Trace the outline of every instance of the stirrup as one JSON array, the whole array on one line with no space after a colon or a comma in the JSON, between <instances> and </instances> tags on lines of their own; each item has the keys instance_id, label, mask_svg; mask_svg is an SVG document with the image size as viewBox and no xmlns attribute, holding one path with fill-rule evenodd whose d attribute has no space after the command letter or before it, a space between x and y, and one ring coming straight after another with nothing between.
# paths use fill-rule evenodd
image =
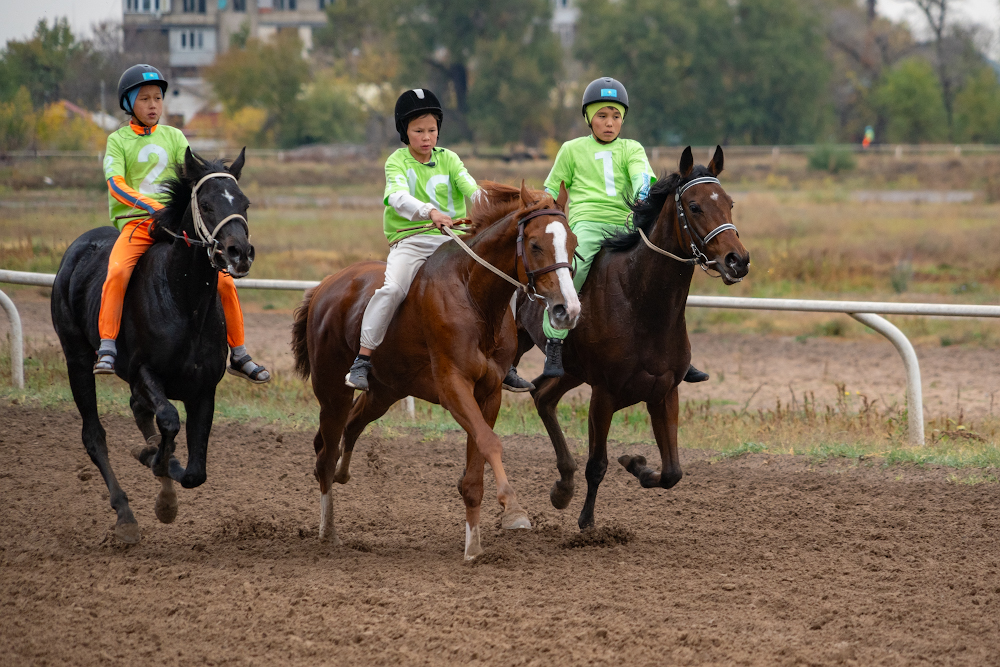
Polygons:
<instances>
[{"instance_id":1,"label":"stirrup","mask_svg":"<svg viewBox=\"0 0 1000 667\"><path fill-rule=\"evenodd\" d=\"M248 354L238 359L231 358L230 364L227 368L227 373L247 380L255 384L263 384L269 382L270 378L270 374L264 366L253 362L251 356ZM249 362L254 364L254 368L248 373L243 371L243 367ZM259 379L261 374L267 375L263 379Z\"/></svg>"},{"instance_id":2,"label":"stirrup","mask_svg":"<svg viewBox=\"0 0 1000 667\"><path fill-rule=\"evenodd\" d=\"M115 375L115 369L116 353L106 349L97 351L97 359L93 365L93 375Z\"/></svg>"}]
</instances>

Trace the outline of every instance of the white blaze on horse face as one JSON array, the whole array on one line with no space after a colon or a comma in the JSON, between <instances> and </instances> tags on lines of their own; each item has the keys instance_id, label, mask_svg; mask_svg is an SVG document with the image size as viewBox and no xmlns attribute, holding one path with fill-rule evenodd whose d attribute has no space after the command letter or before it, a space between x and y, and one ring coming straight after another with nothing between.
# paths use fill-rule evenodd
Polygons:
<instances>
[{"instance_id":1,"label":"white blaze on horse face","mask_svg":"<svg viewBox=\"0 0 1000 667\"><path fill-rule=\"evenodd\" d=\"M713 201L718 201L719 197L719 195L717 192L713 192L710 197Z\"/></svg>"},{"instance_id":2,"label":"white blaze on horse face","mask_svg":"<svg viewBox=\"0 0 1000 667\"><path fill-rule=\"evenodd\" d=\"M227 191L229 190L224 190L224 196L228 201L231 205L233 203L234 197Z\"/></svg>"},{"instance_id":3,"label":"white blaze on horse face","mask_svg":"<svg viewBox=\"0 0 1000 667\"><path fill-rule=\"evenodd\" d=\"M572 279L569 269L565 268L560 268L555 271L559 281L560 288L569 317L573 319L579 316L581 307ZM565 223L558 221L554 221L547 224L546 231L552 235L556 263L569 263L569 258L567 247L567 236Z\"/></svg>"}]
</instances>

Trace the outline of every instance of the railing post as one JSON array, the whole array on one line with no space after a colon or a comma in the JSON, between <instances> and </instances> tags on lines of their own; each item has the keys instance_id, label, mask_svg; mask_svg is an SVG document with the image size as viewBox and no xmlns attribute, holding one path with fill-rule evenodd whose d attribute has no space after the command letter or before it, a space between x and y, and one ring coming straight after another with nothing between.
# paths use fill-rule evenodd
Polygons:
<instances>
[{"instance_id":1,"label":"railing post","mask_svg":"<svg viewBox=\"0 0 1000 667\"><path fill-rule=\"evenodd\" d=\"M0 291L0 304L6 312L9 320L12 334L11 349L11 373L14 386L19 389L24 389L23 350L23 334L21 321L18 312L14 303L4 292Z\"/></svg>"},{"instance_id":2,"label":"railing post","mask_svg":"<svg viewBox=\"0 0 1000 667\"><path fill-rule=\"evenodd\" d=\"M886 319L877 315L869 313L848 313L855 319L883 335L891 341L902 358L907 376L907 391L906 395L908 419L908 439L911 445L924 445L924 426L922 406L922 391L919 364L915 351L911 343L901 331Z\"/></svg>"}]
</instances>

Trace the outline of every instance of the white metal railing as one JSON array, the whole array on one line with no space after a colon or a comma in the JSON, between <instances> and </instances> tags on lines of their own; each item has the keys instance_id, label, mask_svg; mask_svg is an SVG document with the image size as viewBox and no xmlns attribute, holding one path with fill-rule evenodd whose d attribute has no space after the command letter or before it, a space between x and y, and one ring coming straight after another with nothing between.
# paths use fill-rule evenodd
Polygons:
<instances>
[{"instance_id":1,"label":"white metal railing","mask_svg":"<svg viewBox=\"0 0 1000 667\"><path fill-rule=\"evenodd\" d=\"M911 444L924 444L924 430L923 409L919 362L912 344L900 330L880 315L892 315L1000 318L1000 306L978 305L811 300L700 296L688 296L687 306L731 309L845 313L887 338L900 354L907 376L908 439ZM12 327L12 374L15 386L23 389L23 336L19 317L13 302L0 291L0 303L7 313ZM319 281L252 279L236 279L236 286L243 289L268 289L301 291L317 286ZM0 270L0 283L7 283L52 287L55 275L5 270ZM412 417L414 413L413 397L406 397L406 408Z\"/></svg>"}]
</instances>

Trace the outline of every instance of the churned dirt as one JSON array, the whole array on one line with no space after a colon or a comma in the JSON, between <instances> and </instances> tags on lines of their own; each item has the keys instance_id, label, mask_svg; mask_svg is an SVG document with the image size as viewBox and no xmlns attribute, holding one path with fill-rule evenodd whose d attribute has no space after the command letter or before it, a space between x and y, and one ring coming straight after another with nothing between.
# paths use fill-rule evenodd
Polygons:
<instances>
[{"instance_id":1,"label":"churned dirt","mask_svg":"<svg viewBox=\"0 0 1000 667\"><path fill-rule=\"evenodd\" d=\"M77 413L0 405L0 665L188 664L492 664L991 665L1000 664L1000 487L950 483L948 470L874 466L869 460L815 464L801 457L760 455L714 461L708 452L681 450L686 477L672 490L645 490L613 460L598 498L597 531L581 534L575 525L585 486L581 469L571 508L558 512L549 505L548 490L556 475L550 445L541 436L505 439L507 471L536 527L531 532L504 533L498 526L499 506L490 492L484 502L484 555L471 566L462 561L464 511L455 484L463 468L464 440L458 432L423 441L416 433L369 431L359 441L350 484L335 489L335 518L345 545L333 548L317 540L319 493L313 477L312 434L235 424L217 424L211 441L208 482L196 490L179 490L180 510L175 524L158 524L152 511L158 482L126 453L140 438L127 418L106 418L112 461L143 531L142 544L128 548L114 542L105 486L83 450ZM655 459L650 446L629 449Z\"/></svg>"}]
</instances>

